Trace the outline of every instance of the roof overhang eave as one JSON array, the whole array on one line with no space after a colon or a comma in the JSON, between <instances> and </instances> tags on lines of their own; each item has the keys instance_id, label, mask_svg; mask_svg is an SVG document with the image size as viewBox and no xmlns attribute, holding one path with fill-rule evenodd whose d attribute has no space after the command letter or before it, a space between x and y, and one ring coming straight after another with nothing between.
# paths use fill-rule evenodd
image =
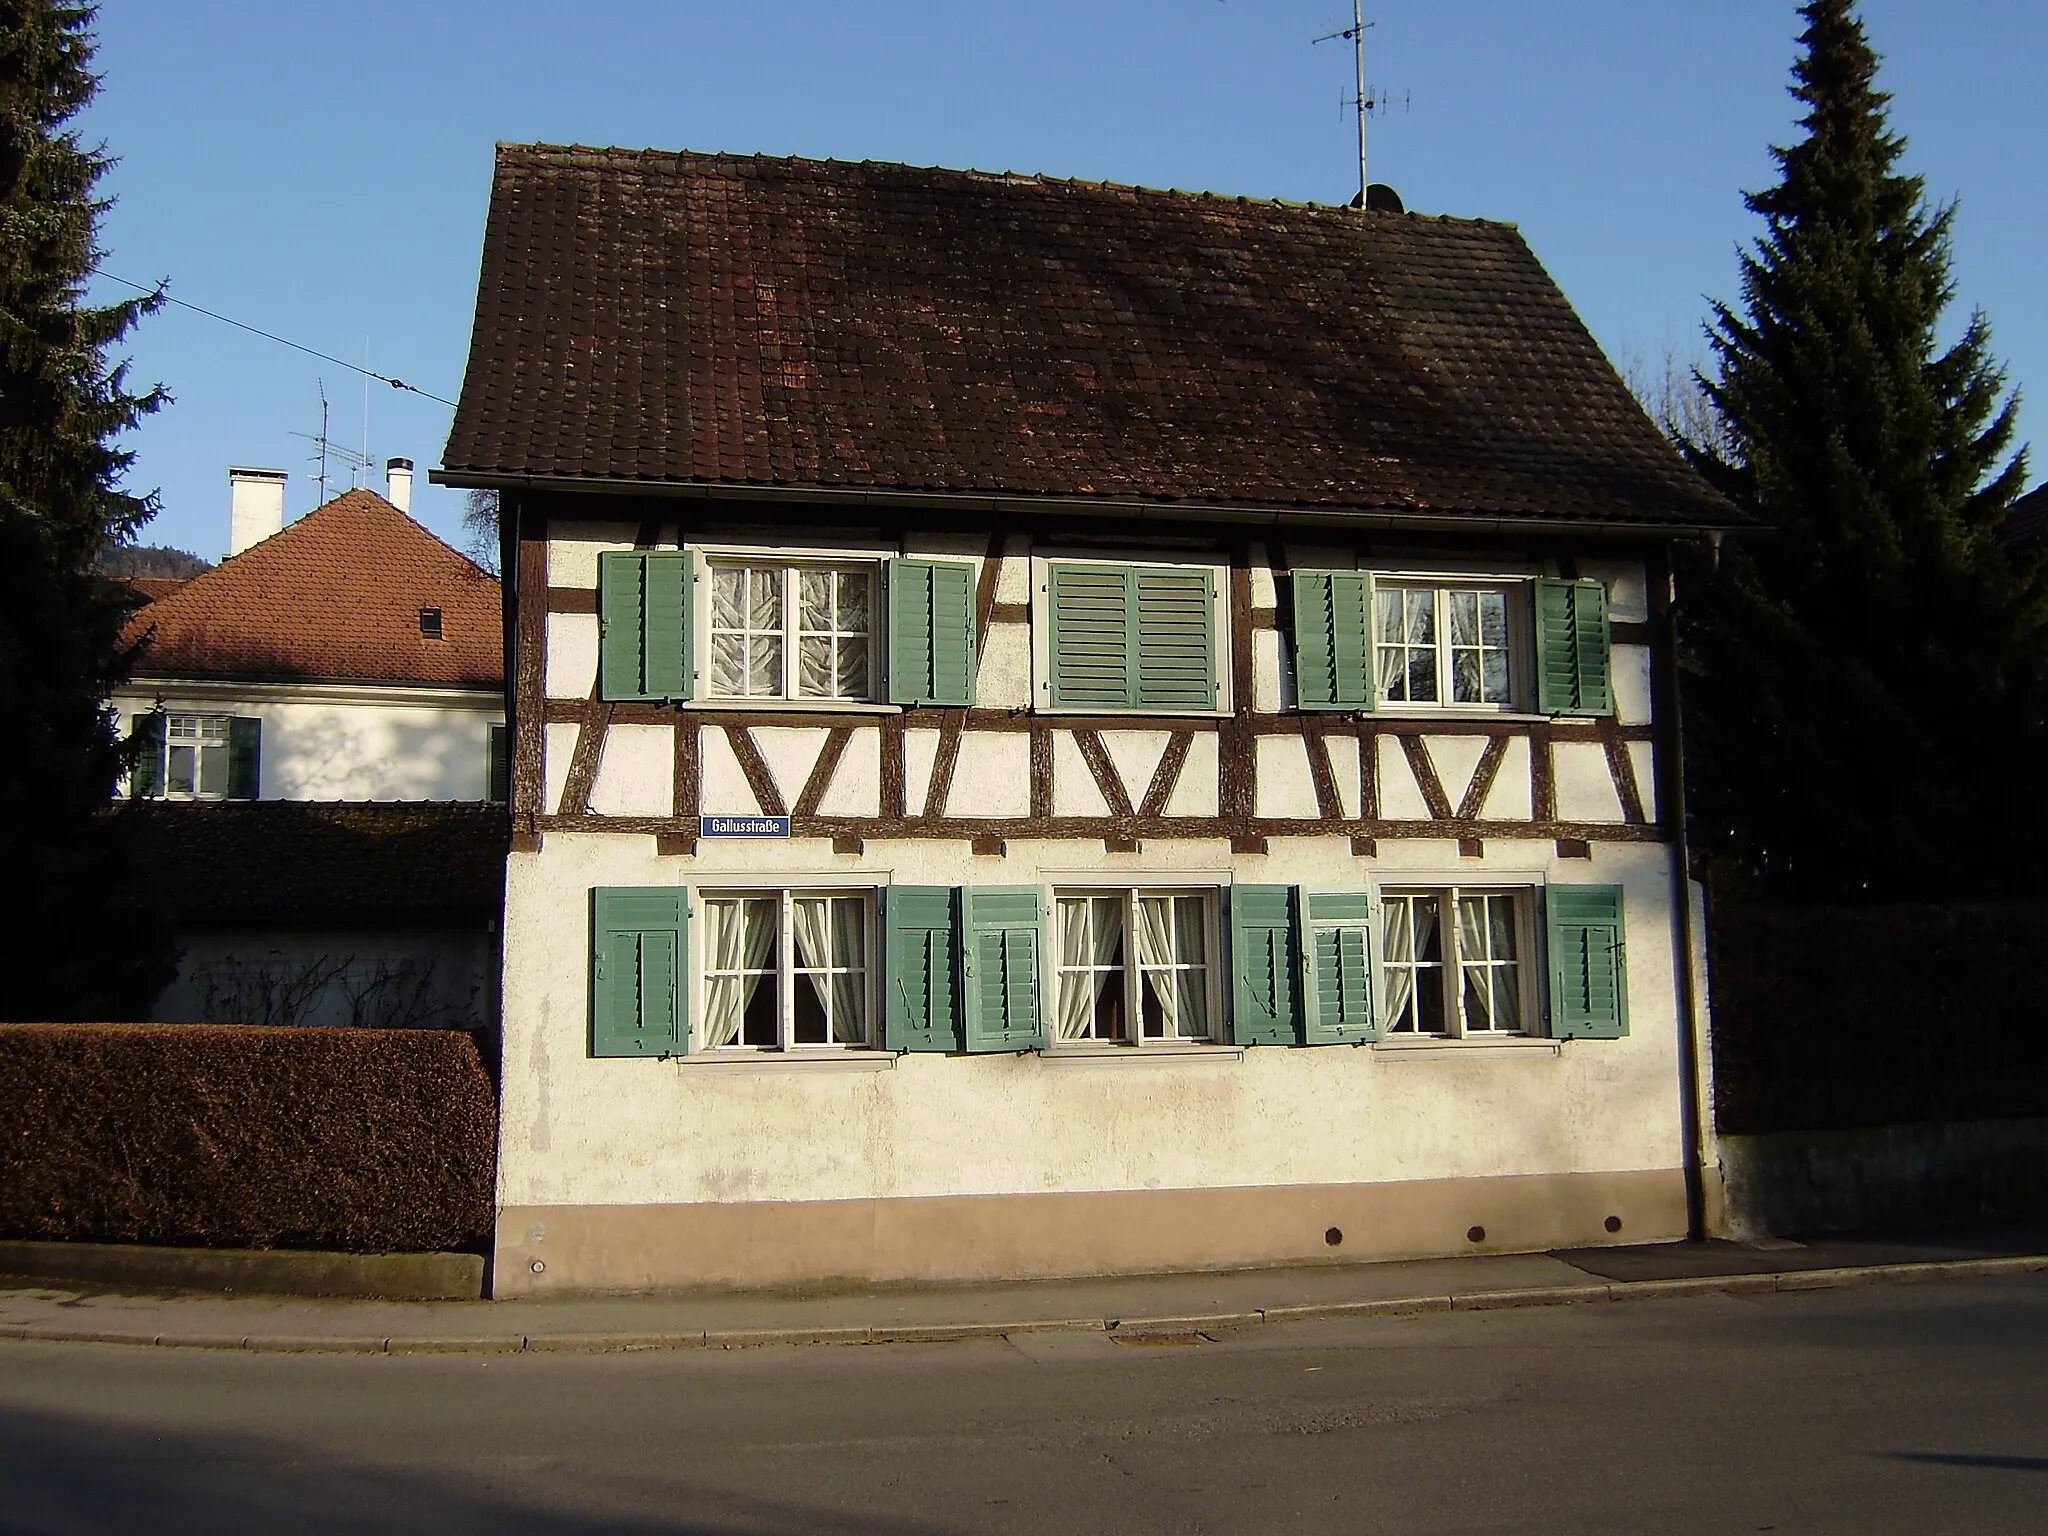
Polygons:
<instances>
[{"instance_id":1,"label":"roof overhang eave","mask_svg":"<svg viewBox=\"0 0 2048 1536\"><path fill-rule=\"evenodd\" d=\"M1402 508L1363 509L1233 502L1181 501L1011 493L964 493L833 486L770 486L726 482L630 480L447 469L429 470L430 483L457 488L689 500L752 501L774 504L826 505L887 510L936 510L985 514L1025 513L1147 521L1199 521L1242 525L1316 527L1405 532L1514 533L1564 533L1622 539L1662 538L1756 531L1754 525L1732 509L1724 519L1638 520Z\"/></svg>"}]
</instances>

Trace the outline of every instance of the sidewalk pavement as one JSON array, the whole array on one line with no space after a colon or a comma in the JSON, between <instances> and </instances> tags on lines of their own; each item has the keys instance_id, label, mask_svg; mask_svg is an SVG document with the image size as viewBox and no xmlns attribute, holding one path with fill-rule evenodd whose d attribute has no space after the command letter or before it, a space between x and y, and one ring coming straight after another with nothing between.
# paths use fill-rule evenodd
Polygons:
<instances>
[{"instance_id":1,"label":"sidewalk pavement","mask_svg":"<svg viewBox=\"0 0 2048 1536\"><path fill-rule=\"evenodd\" d=\"M1807 1244L1707 1242L1227 1272L1001 1284L772 1292L680 1293L488 1302L349 1301L122 1291L0 1278L0 1339L137 1344L267 1351L380 1353L605 1350L945 1340L1044 1331L1113 1331L1132 1338L1308 1319L1763 1291L2048 1272L2048 1232L2032 1231L1937 1239L1820 1239Z\"/></svg>"}]
</instances>

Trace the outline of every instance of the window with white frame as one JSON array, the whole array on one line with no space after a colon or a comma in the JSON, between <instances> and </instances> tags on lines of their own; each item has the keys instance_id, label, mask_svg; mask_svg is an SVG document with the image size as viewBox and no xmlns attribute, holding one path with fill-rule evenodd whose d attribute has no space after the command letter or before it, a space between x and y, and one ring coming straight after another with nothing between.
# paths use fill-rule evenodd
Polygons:
<instances>
[{"instance_id":1,"label":"window with white frame","mask_svg":"<svg viewBox=\"0 0 2048 1536\"><path fill-rule=\"evenodd\" d=\"M1527 890L1455 889L1391 890L1382 893L1381 967L1384 1029L1388 1036L1486 1037L1524 1034L1534 1013L1530 992L1534 978L1524 959L1531 951L1531 896Z\"/></svg>"},{"instance_id":2,"label":"window with white frame","mask_svg":"<svg viewBox=\"0 0 2048 1536\"><path fill-rule=\"evenodd\" d=\"M709 692L713 698L867 701L874 697L874 625L876 573L873 566L816 563L768 564L713 559L707 564L711 594L709 629Z\"/></svg>"},{"instance_id":3,"label":"window with white frame","mask_svg":"<svg viewBox=\"0 0 2048 1536\"><path fill-rule=\"evenodd\" d=\"M225 798L229 795L232 719L223 715L170 714L165 718L163 736L164 766L161 780L164 795L169 798Z\"/></svg>"},{"instance_id":4,"label":"window with white frame","mask_svg":"<svg viewBox=\"0 0 2048 1536\"><path fill-rule=\"evenodd\" d=\"M705 1049L783 1050L812 1047L856 1047L871 1044L870 964L872 949L871 903L865 894L798 890L769 890L709 894L703 898L702 1007L701 1040Z\"/></svg>"},{"instance_id":5,"label":"window with white frame","mask_svg":"<svg viewBox=\"0 0 2048 1536\"><path fill-rule=\"evenodd\" d=\"M1216 898L1210 891L1081 889L1057 891L1054 906L1057 985L1052 1034L1056 1042L1113 1041L1135 1044L1213 1040L1218 1020Z\"/></svg>"},{"instance_id":6,"label":"window with white frame","mask_svg":"<svg viewBox=\"0 0 2048 1536\"><path fill-rule=\"evenodd\" d=\"M1375 583L1374 647L1378 701L1386 705L1509 709L1515 704L1518 681L1514 637L1519 631L1514 618L1521 596L1512 584L1422 584L1379 581Z\"/></svg>"}]
</instances>

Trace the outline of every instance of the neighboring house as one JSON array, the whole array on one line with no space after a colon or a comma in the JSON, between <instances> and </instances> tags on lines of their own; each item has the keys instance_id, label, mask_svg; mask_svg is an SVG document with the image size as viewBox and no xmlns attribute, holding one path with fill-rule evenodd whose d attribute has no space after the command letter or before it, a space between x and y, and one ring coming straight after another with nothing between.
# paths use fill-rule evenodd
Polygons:
<instances>
[{"instance_id":1,"label":"neighboring house","mask_svg":"<svg viewBox=\"0 0 2048 1536\"><path fill-rule=\"evenodd\" d=\"M469 880L451 897L427 899L441 875L408 867L395 850L470 848L466 868L502 849L505 766L501 592L496 580L416 523L393 499L353 489L282 527L284 472L234 470L231 555L219 566L159 594L141 580L131 583L143 599L123 638L139 648L131 677L112 700L138 752L125 792L139 802L140 834L185 952L178 977L156 1005L160 1019L481 1025L491 1020L497 914ZM397 503L409 498L410 464L393 460L391 484Z\"/></svg>"},{"instance_id":2,"label":"neighboring house","mask_svg":"<svg viewBox=\"0 0 2048 1536\"><path fill-rule=\"evenodd\" d=\"M2048 484L2044 484L2016 499L2007 511L2003 527L2004 537L2009 544L2016 546L2038 540L2048 528Z\"/></svg>"},{"instance_id":3,"label":"neighboring house","mask_svg":"<svg viewBox=\"0 0 2048 1536\"><path fill-rule=\"evenodd\" d=\"M1701 1159L1694 954L1679 827L1667 553L1673 538L1742 521L1671 452L1515 230L1505 225L898 166L508 146L498 156L470 360L441 481L499 490L512 595L512 847L506 900L498 1293L689 1284L1026 1276L1523 1249L1683 1237Z\"/></svg>"}]
</instances>

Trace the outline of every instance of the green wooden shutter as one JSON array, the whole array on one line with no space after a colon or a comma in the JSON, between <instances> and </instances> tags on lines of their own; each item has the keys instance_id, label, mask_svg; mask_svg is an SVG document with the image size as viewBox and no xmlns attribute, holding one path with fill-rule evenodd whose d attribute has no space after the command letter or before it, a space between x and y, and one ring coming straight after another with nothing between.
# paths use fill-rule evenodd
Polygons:
<instances>
[{"instance_id":1,"label":"green wooden shutter","mask_svg":"<svg viewBox=\"0 0 2048 1536\"><path fill-rule=\"evenodd\" d=\"M1135 631L1133 649L1138 659L1135 706L1143 708L1215 710L1217 701L1213 581L1209 570L1139 570L1135 574L1131 621Z\"/></svg>"},{"instance_id":2,"label":"green wooden shutter","mask_svg":"<svg viewBox=\"0 0 2048 1536\"><path fill-rule=\"evenodd\" d=\"M1619 886L1551 885L1546 890L1546 919L1550 988L1550 1034L1559 1039L1611 1039L1628 1034L1623 890Z\"/></svg>"},{"instance_id":3,"label":"green wooden shutter","mask_svg":"<svg viewBox=\"0 0 2048 1536\"><path fill-rule=\"evenodd\" d=\"M164 752L166 717L162 710L135 715L132 725L131 741L136 744L136 752L130 772L129 791L131 798L140 799L160 798L163 792Z\"/></svg>"},{"instance_id":4,"label":"green wooden shutter","mask_svg":"<svg viewBox=\"0 0 2048 1536\"><path fill-rule=\"evenodd\" d=\"M1610 644L1606 588L1599 582L1538 579L1534 585L1538 709L1545 714L1605 716L1613 713Z\"/></svg>"},{"instance_id":5,"label":"green wooden shutter","mask_svg":"<svg viewBox=\"0 0 2048 1536\"><path fill-rule=\"evenodd\" d=\"M974 704L976 671L974 567L963 562L898 559L889 564L889 699L896 703L968 706Z\"/></svg>"},{"instance_id":6,"label":"green wooden shutter","mask_svg":"<svg viewBox=\"0 0 2048 1536\"><path fill-rule=\"evenodd\" d=\"M486 801L494 803L506 803L509 799L509 774L508 727L504 724L492 724L488 726L487 747L487 770Z\"/></svg>"},{"instance_id":7,"label":"green wooden shutter","mask_svg":"<svg viewBox=\"0 0 2048 1536\"><path fill-rule=\"evenodd\" d=\"M232 717L230 723L227 799L260 800L260 748L262 721L256 717Z\"/></svg>"},{"instance_id":8,"label":"green wooden shutter","mask_svg":"<svg viewBox=\"0 0 2048 1536\"><path fill-rule=\"evenodd\" d=\"M1303 1042L1303 1022L1299 984L1300 958L1298 935L1300 909L1298 891L1288 886L1236 885L1229 892L1232 951L1232 1040L1239 1045L1268 1044L1291 1045Z\"/></svg>"},{"instance_id":9,"label":"green wooden shutter","mask_svg":"<svg viewBox=\"0 0 2048 1536\"><path fill-rule=\"evenodd\" d=\"M694 670L690 644L692 584L691 556L683 551L650 552L606 552L600 555L599 586L600 653L600 693L605 700L672 700L692 697Z\"/></svg>"},{"instance_id":10,"label":"green wooden shutter","mask_svg":"<svg viewBox=\"0 0 2048 1536\"><path fill-rule=\"evenodd\" d=\"M1132 572L1115 567L1053 565L1049 575L1049 644L1054 706L1126 709L1135 703L1137 660L1132 633Z\"/></svg>"},{"instance_id":11,"label":"green wooden shutter","mask_svg":"<svg viewBox=\"0 0 2048 1536\"><path fill-rule=\"evenodd\" d=\"M687 892L678 887L598 889L593 891L590 1054L597 1057L645 1057L687 1053Z\"/></svg>"},{"instance_id":12,"label":"green wooden shutter","mask_svg":"<svg viewBox=\"0 0 2048 1536\"><path fill-rule=\"evenodd\" d=\"M1293 572L1296 690L1299 709L1369 709L1373 704L1372 599L1370 576L1364 572L1300 571Z\"/></svg>"},{"instance_id":13,"label":"green wooden shutter","mask_svg":"<svg viewBox=\"0 0 2048 1536\"><path fill-rule=\"evenodd\" d=\"M1309 1044L1357 1043L1381 1038L1377 1006L1377 909L1368 889L1303 892L1304 949L1307 956L1306 1039Z\"/></svg>"},{"instance_id":14,"label":"green wooden shutter","mask_svg":"<svg viewBox=\"0 0 2048 1536\"><path fill-rule=\"evenodd\" d=\"M958 921L959 893L949 887L890 887L881 892L884 1045L896 1051L956 1051L963 1047L959 1002L960 960Z\"/></svg>"},{"instance_id":15,"label":"green wooden shutter","mask_svg":"<svg viewBox=\"0 0 2048 1536\"><path fill-rule=\"evenodd\" d=\"M1035 887L970 887L961 891L962 933L962 986L965 1046L969 1052L1014 1051L1044 1047L1042 959L1042 893Z\"/></svg>"}]
</instances>

